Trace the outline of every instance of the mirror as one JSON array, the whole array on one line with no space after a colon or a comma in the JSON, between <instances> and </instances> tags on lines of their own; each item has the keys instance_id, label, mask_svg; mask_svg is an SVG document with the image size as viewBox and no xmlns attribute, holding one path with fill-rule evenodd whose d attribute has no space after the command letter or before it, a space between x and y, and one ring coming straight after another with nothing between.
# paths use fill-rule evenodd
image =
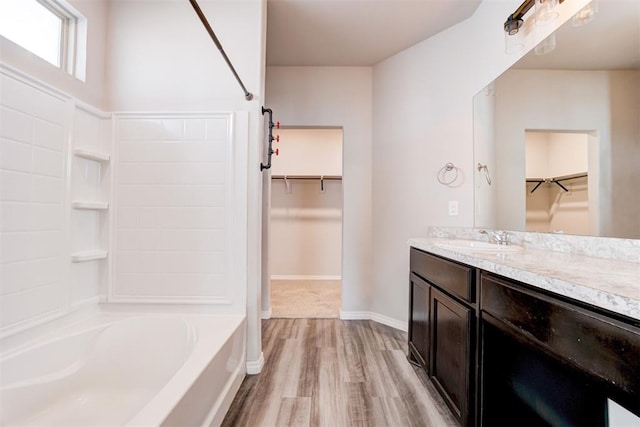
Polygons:
<instances>
[{"instance_id":1,"label":"mirror","mask_svg":"<svg viewBox=\"0 0 640 427\"><path fill-rule=\"evenodd\" d=\"M573 26L570 19L555 32L556 48L548 54L537 56L532 50L474 98L474 153L476 169L474 175L474 226L479 227L524 231L541 231L640 239L640 2L633 0L599 0L597 13L592 21L582 26ZM527 135L533 135L538 139L537 147L550 147L544 151L534 150L537 157L536 176L527 176L527 167L531 171L532 154L526 155ZM565 142L573 134L581 136L583 150ZM578 157L585 158L578 171L564 167ZM579 220L583 225L574 227Z\"/></svg>"}]
</instances>

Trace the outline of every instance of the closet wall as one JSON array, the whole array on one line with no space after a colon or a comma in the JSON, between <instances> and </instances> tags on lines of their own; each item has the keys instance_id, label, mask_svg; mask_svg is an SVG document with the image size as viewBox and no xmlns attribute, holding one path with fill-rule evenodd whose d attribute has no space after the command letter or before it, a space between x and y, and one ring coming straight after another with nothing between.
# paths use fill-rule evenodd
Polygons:
<instances>
[{"instance_id":1,"label":"closet wall","mask_svg":"<svg viewBox=\"0 0 640 427\"><path fill-rule=\"evenodd\" d=\"M570 234L590 235L589 222L590 207L597 211L597 200L589 200L589 178L581 176L588 172L589 160L588 156L589 135L584 133L525 132L526 160L526 176L528 181L526 187L526 230L536 232L562 232ZM570 191L566 191L554 182L540 184L530 179L555 179L561 179L559 183ZM562 179L569 176L580 176L573 179Z\"/></svg>"},{"instance_id":2,"label":"closet wall","mask_svg":"<svg viewBox=\"0 0 640 427\"><path fill-rule=\"evenodd\" d=\"M270 273L272 279L341 279L342 239L342 129L280 129L280 142L275 143L280 155L273 158L270 221Z\"/></svg>"}]
</instances>

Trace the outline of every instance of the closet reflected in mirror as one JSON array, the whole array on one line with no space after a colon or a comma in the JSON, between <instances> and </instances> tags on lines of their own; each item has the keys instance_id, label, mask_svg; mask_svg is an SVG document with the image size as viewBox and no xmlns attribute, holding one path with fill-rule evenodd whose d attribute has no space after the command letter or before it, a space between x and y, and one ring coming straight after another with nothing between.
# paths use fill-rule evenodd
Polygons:
<instances>
[{"instance_id":1,"label":"closet reflected in mirror","mask_svg":"<svg viewBox=\"0 0 640 427\"><path fill-rule=\"evenodd\" d=\"M271 317L298 318L338 318L341 306L342 262L342 217L343 203L342 180L342 154L343 132L341 128L284 128L279 130L279 142L274 142L274 148L279 148L279 155L273 158L271 171L270 202L269 264Z\"/></svg>"},{"instance_id":2,"label":"closet reflected in mirror","mask_svg":"<svg viewBox=\"0 0 640 427\"><path fill-rule=\"evenodd\" d=\"M598 207L597 190L593 184L599 180L592 176L591 189L589 183L589 135L585 133L559 132L536 132L526 131L525 135L526 183L526 231L535 232L557 232L561 230L566 233L578 235L588 235L590 228L590 212L596 212ZM592 150L591 154L597 156L597 150Z\"/></svg>"}]
</instances>

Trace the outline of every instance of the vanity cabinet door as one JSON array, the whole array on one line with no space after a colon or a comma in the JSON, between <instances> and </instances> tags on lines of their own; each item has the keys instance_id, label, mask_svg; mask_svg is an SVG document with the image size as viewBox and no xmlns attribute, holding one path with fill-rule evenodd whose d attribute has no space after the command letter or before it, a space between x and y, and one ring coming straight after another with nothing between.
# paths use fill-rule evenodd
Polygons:
<instances>
[{"instance_id":1,"label":"vanity cabinet door","mask_svg":"<svg viewBox=\"0 0 640 427\"><path fill-rule=\"evenodd\" d=\"M473 417L470 418L472 397L472 373L471 366L473 346L472 336L473 338L474 311L470 308L443 293L433 286L430 293L431 354L430 363L432 381L462 426L473 424Z\"/></svg>"},{"instance_id":2,"label":"vanity cabinet door","mask_svg":"<svg viewBox=\"0 0 640 427\"><path fill-rule=\"evenodd\" d=\"M411 273L410 302L409 343L410 356L415 361L422 365L428 373L429 349L429 298L430 286L416 275Z\"/></svg>"}]
</instances>

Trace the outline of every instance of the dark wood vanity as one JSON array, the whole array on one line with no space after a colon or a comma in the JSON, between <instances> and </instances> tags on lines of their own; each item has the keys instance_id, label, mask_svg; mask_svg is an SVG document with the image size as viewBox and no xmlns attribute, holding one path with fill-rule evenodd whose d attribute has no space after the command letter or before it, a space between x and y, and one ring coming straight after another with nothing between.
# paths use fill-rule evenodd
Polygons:
<instances>
[{"instance_id":1,"label":"dark wood vanity","mask_svg":"<svg viewBox=\"0 0 640 427\"><path fill-rule=\"evenodd\" d=\"M409 358L423 367L431 381L461 425L467 426L520 425L608 425L608 403L610 399L640 417L640 322L636 320L539 289L535 287L411 247L409 342Z\"/></svg>"}]
</instances>

